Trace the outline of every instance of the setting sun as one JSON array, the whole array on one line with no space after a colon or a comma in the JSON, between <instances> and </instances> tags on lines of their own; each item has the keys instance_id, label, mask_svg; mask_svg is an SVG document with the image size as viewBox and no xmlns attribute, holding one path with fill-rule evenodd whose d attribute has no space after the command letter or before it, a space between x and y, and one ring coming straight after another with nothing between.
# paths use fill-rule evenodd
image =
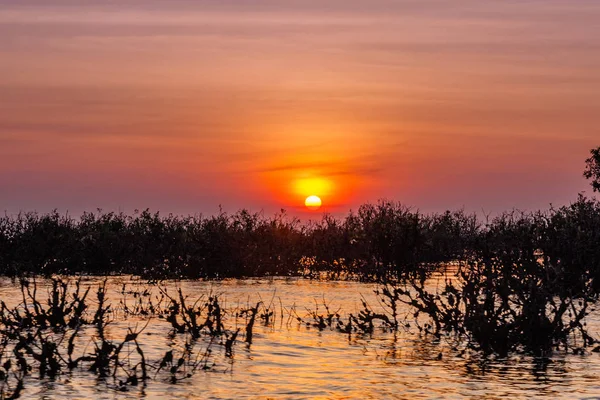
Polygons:
<instances>
[{"instance_id":1,"label":"setting sun","mask_svg":"<svg viewBox=\"0 0 600 400\"><path fill-rule=\"evenodd\" d=\"M321 199L317 196L313 195L306 198L305 203L306 207L310 210L317 210L321 207L322 203Z\"/></svg>"}]
</instances>

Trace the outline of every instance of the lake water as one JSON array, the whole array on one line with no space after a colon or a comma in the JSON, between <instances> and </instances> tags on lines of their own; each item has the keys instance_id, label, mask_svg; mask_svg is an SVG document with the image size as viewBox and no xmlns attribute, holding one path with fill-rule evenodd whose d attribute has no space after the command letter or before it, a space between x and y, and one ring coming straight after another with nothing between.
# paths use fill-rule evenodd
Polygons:
<instances>
[{"instance_id":1,"label":"lake water","mask_svg":"<svg viewBox=\"0 0 600 400\"><path fill-rule=\"evenodd\" d=\"M472 356L463 357L446 343L434 343L404 329L396 335L378 329L371 335L349 335L327 328L322 331L305 323L311 321L310 311L324 312L323 301L343 316L360 311L362 298L377 310L380 306L374 292L376 285L352 282L324 282L295 279L275 279L271 280L236 280L221 282L179 282L166 284L172 294L180 286L184 293L196 297L211 292L220 294L224 310L239 310L260 300L273 306L275 322L266 326L257 320L252 346L248 346L240 335L234 349L233 358L226 357L223 345L213 345L211 360L215 365L207 371L198 371L190 378L172 385L160 374L145 386L132 387L126 392L118 391L110 379L105 382L84 369L62 375L55 380L27 378L23 398L65 399L92 398L96 399L133 398L161 399L174 398L184 399L201 398L209 399L328 398L334 399L427 398L600 398L600 355L594 352L586 355L557 354L547 361L522 356L484 361ZM139 340L148 359L160 360L169 346L178 346L178 337L169 337L170 326L164 319L152 318ZM109 335L122 340L126 328L145 325L146 319L139 317L121 317L119 301L123 296L119 293L124 283L145 288L145 284L124 278L111 278L108 288L115 319L109 326ZM20 288L4 279L0 286L0 298L9 303L19 302ZM228 328L245 327L245 320L230 312L225 322ZM600 317L597 312L591 315L588 322L591 334L600 335ZM77 351L84 352L86 342L90 352L92 332L85 330L80 339L83 346ZM88 279L85 284L97 285L100 279ZM127 302L133 304L134 299L130 297Z\"/></svg>"}]
</instances>

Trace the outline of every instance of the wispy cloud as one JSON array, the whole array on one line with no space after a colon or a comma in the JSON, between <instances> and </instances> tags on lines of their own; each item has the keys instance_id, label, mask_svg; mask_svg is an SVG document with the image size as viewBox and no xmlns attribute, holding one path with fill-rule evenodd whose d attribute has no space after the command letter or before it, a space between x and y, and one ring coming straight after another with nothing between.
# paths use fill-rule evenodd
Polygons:
<instances>
[{"instance_id":1,"label":"wispy cloud","mask_svg":"<svg viewBox=\"0 0 600 400\"><path fill-rule=\"evenodd\" d=\"M238 1L144 0L0 0L0 143L4 175L0 202L19 209L19 203L44 205L52 184L41 185L35 171L53 181L64 180L71 191L84 191L89 176L110 194L112 189L135 209L144 198L126 191L126 182L135 181L139 191L147 194L168 187L174 198L200 199L207 208L211 200L234 204L290 201L278 196L292 176L309 170L336 181L345 198L331 199L334 203L348 205L361 199L385 196L427 202L427 197L448 198L459 205L512 204L522 188L550 202L562 197L559 186L573 187L581 183L579 173L568 180L558 170L578 171L586 149L598 140L600 120L596 94L600 91L600 3L596 1L542 0L492 2L440 0L287 0ZM533 180L551 169L562 180L552 187ZM484 181L485 172L504 184L505 194ZM28 173L11 177L5 166ZM163 198L166 209L179 201ZM566 165L551 165L556 156Z\"/></svg>"}]
</instances>

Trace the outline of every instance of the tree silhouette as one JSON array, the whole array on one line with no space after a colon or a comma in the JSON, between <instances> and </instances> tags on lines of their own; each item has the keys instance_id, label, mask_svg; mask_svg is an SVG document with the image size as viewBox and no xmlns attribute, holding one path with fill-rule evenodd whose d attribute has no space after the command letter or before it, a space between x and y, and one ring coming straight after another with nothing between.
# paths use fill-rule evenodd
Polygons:
<instances>
[{"instance_id":1,"label":"tree silhouette","mask_svg":"<svg viewBox=\"0 0 600 400\"><path fill-rule=\"evenodd\" d=\"M584 177L587 179L591 179L591 185L594 191L600 192L600 147L595 148L590 151L591 155L586 161L586 168L584 172Z\"/></svg>"}]
</instances>

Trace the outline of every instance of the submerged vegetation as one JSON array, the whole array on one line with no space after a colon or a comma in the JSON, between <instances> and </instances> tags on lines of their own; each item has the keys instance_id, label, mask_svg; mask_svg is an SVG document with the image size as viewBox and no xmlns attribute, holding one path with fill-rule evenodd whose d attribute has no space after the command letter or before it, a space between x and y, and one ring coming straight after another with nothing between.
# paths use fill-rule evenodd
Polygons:
<instances>
[{"instance_id":1,"label":"submerged vegetation","mask_svg":"<svg viewBox=\"0 0 600 400\"><path fill-rule=\"evenodd\" d=\"M231 358L239 329L235 331L226 327L229 316L220 308L218 296L201 297L187 305L188 297L179 290L177 296L171 297L166 288L159 287L161 294L155 306L152 302L152 290L122 287L120 304L114 307L107 299L107 280L95 287L91 284L84 288L80 280L54 278L39 286L34 280L19 280L22 298L19 304L10 306L0 299L0 398L14 399L20 397L27 379L32 376L41 379L57 379L76 370L88 372L116 391L126 391L134 387L145 387L148 381L159 379L173 384L192 377L197 371L210 370L215 366L212 350L214 346L223 346L225 358ZM146 354L141 336L153 318L159 318L171 326L170 339L166 345L168 349L161 359L152 360ZM110 330L114 321L126 321L129 317L136 320L135 328ZM131 305L126 298L129 293L135 300L135 305Z\"/></svg>"},{"instance_id":2,"label":"submerged vegetation","mask_svg":"<svg viewBox=\"0 0 600 400\"><path fill-rule=\"evenodd\" d=\"M542 286L535 292L512 293L503 298L501 270L492 266L482 275L467 275L469 269L458 271L461 278L452 280L453 273L437 273L425 285L410 287L417 281L409 279L402 284L378 285L374 304L363 297L357 310L343 310L330 304L325 297L314 300L314 305L285 302L273 292L272 299L253 301L242 297L228 303L226 295L206 288L197 294L172 281L160 283L126 278L83 278L19 279L10 291L21 295L0 301L0 398L15 398L32 394L26 390L33 381L54 382L90 379L114 392L128 391L142 396L149 385L175 385L201 374L232 371L241 351L243 360L247 358L256 342L264 347L274 329L317 331L320 338L325 331L346 336L349 343L369 343L373 337L389 340L394 347L398 340L431 342L436 354L424 358L423 362L449 357L463 360L468 365L492 354L504 357L512 353L549 357L555 349L585 355L587 347L597 342L588 334L584 321L588 305L587 299L556 296L549 298L541 295L549 292ZM445 280L438 293L433 289ZM547 304L547 312L542 312L543 304Z\"/></svg>"}]
</instances>

